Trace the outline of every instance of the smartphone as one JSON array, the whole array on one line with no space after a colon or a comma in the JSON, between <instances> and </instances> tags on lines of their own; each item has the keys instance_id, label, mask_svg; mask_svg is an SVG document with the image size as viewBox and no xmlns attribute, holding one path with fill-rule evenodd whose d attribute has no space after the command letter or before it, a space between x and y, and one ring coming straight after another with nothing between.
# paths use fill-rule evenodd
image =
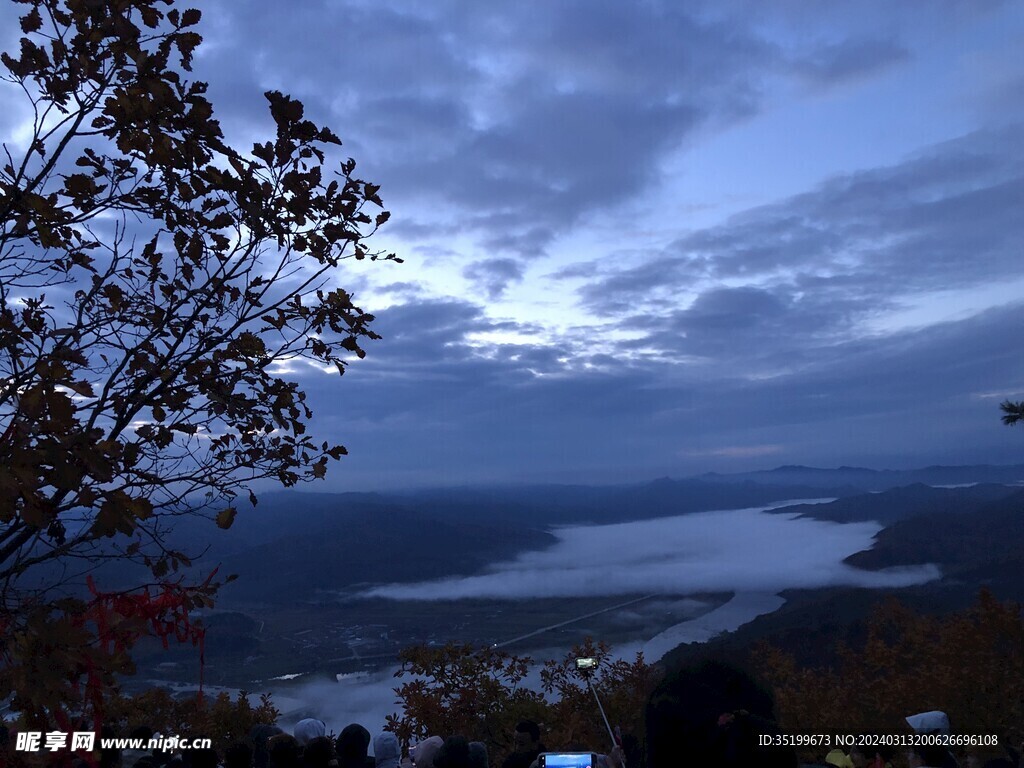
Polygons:
<instances>
[{"instance_id":1,"label":"smartphone","mask_svg":"<svg viewBox=\"0 0 1024 768\"><path fill-rule=\"evenodd\" d=\"M597 753L571 752L560 752L558 753L543 753L538 756L538 768L596 768L597 764Z\"/></svg>"}]
</instances>

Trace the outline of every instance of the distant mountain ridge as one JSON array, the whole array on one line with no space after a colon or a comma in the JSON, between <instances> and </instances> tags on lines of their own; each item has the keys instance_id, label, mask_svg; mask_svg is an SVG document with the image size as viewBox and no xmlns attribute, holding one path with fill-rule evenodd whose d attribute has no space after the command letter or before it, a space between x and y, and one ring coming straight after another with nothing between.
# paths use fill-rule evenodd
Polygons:
<instances>
[{"instance_id":1,"label":"distant mountain ridge","mask_svg":"<svg viewBox=\"0 0 1024 768\"><path fill-rule=\"evenodd\" d=\"M696 477L707 482L732 484L746 482L769 485L784 484L797 484L817 487L838 486L852 486L864 491L876 491L919 483L929 485L948 485L972 483L1012 484L1024 482L1024 464L1007 465L965 465L951 466L937 465L908 470L878 470L860 467L841 466L837 468L821 468L798 465L786 465L767 470L733 474L708 473Z\"/></svg>"},{"instance_id":2,"label":"distant mountain ridge","mask_svg":"<svg viewBox=\"0 0 1024 768\"><path fill-rule=\"evenodd\" d=\"M788 513L796 512L807 517L844 523L874 521L886 526L909 518L940 513L951 513L966 517L982 510L992 503L1019 494L1023 490L1019 487L987 483L961 487L936 487L919 483L841 498L826 504L788 506L783 509Z\"/></svg>"},{"instance_id":3,"label":"distant mountain ridge","mask_svg":"<svg viewBox=\"0 0 1024 768\"><path fill-rule=\"evenodd\" d=\"M209 549L196 565L203 569L220 563L223 573L237 573L242 577L224 591L225 598L287 600L321 590L343 590L360 583L413 581L479 572L491 564L553 544L552 529L563 526L618 523L721 509L772 506L784 501L830 497L833 503L789 506L784 511L837 522L875 521L892 528L905 521L952 513L965 523L989 505L1011 498L1019 489L991 482L992 477L1014 482L1024 476L1024 465L1007 466L937 467L903 471L842 467L834 469L788 466L760 472L678 479L660 478L646 483L612 486L536 486L489 488L450 488L398 493L312 493L293 490L260 493L257 507L240 500L235 524L230 532L218 531L211 521L182 517L173 534L173 545L189 552ZM897 564L899 548L889 550L885 531L878 539L888 564ZM933 486L978 483L967 488L937 488ZM1014 529L1003 527L1006 539L1014 540ZM862 566L881 567L870 561L870 549Z\"/></svg>"},{"instance_id":4,"label":"distant mountain ridge","mask_svg":"<svg viewBox=\"0 0 1024 768\"><path fill-rule=\"evenodd\" d=\"M531 486L516 488L441 489L405 494L401 497L406 504L447 520L464 519L475 511L486 507L489 518L545 527L563 525L614 523L712 510L765 506L788 500L856 495L863 491L853 485L816 487L807 485L708 482L699 478L679 479L662 478L648 483L616 486Z\"/></svg>"}]
</instances>

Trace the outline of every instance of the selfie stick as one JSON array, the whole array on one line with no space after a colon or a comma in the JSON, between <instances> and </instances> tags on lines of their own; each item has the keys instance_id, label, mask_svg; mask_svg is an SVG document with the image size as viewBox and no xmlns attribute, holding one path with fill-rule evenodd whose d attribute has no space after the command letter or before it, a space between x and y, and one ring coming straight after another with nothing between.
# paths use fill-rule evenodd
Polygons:
<instances>
[{"instance_id":1,"label":"selfie stick","mask_svg":"<svg viewBox=\"0 0 1024 768\"><path fill-rule=\"evenodd\" d=\"M606 716L597 693L592 684L590 676L586 674L586 679L589 687L594 697L605 725L611 738L613 746L618 746L618 743Z\"/></svg>"}]
</instances>

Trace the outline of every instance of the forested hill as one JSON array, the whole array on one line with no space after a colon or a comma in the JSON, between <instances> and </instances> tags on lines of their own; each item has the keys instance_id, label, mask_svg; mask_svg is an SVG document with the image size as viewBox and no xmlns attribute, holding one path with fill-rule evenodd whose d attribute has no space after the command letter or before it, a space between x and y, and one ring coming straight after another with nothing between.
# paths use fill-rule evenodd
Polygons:
<instances>
[{"instance_id":1,"label":"forested hill","mask_svg":"<svg viewBox=\"0 0 1024 768\"><path fill-rule=\"evenodd\" d=\"M402 495L404 502L435 517L452 520L461 520L484 509L489 519L503 519L526 525L546 526L591 523L596 524L645 519L712 510L766 506L787 500L856 495L862 491L853 486L816 487L796 484L761 484L750 481L731 483L709 482L699 478L683 479L664 478L641 484L612 486L583 486L561 485L477 489L465 488L430 490Z\"/></svg>"},{"instance_id":2,"label":"forested hill","mask_svg":"<svg viewBox=\"0 0 1024 768\"><path fill-rule=\"evenodd\" d=\"M1001 596L1024 600L1024 515L1024 490L1018 489L1015 493L968 511L953 508L928 511L897 522L880 532L873 548L853 555L845 561L858 567L873 569L930 562L937 563L942 567L947 579L1000 585Z\"/></svg>"},{"instance_id":3,"label":"forested hill","mask_svg":"<svg viewBox=\"0 0 1024 768\"><path fill-rule=\"evenodd\" d=\"M873 520L898 526L880 535L878 548L857 556L864 567L930 562L928 545L912 540L930 525L941 524L949 536L936 538L932 546L955 550L957 535L974 542L969 531L978 513L1019 493L1015 488L990 484L956 488L937 488L919 484L866 494L853 485L820 487L757 482L744 475L735 482L697 478L676 480L666 479L626 486L540 486L509 488L459 488L400 493L312 493L293 490L261 493L256 507L241 499L231 531L219 531L210 521L182 517L171 541L183 551L207 550L196 566L207 570L213 565L242 577L223 593L229 599L286 599L297 591L344 590L356 584L412 581L479 572L491 564L553 544L552 528L565 525L614 523L718 509L766 506L790 499L840 497L831 503L789 507L785 511L841 522ZM938 480L1003 475L1016 476L1016 469L984 467L972 476L967 468L953 468ZM1001 547L1024 538L1011 530L1012 517L1003 520ZM900 562L898 555L908 545L919 558ZM982 556L983 544L970 548L971 557ZM963 518L952 527L941 515ZM878 473L895 480L903 473ZM941 516L936 524L929 515Z\"/></svg>"},{"instance_id":4,"label":"forested hill","mask_svg":"<svg viewBox=\"0 0 1024 768\"><path fill-rule=\"evenodd\" d=\"M948 513L959 515L969 515L984 509L992 503L1019 493L1021 489L1016 486L981 484L966 487L940 488L918 483L883 491L844 497L827 504L798 505L785 508L785 512L794 512L818 519L846 523L872 520L885 525L909 518L927 514Z\"/></svg>"}]
</instances>

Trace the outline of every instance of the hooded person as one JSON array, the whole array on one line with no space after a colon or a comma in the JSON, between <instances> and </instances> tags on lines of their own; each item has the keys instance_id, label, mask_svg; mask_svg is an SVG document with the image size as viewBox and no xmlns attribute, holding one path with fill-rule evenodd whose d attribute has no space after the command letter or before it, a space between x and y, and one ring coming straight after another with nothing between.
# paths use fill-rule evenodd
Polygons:
<instances>
[{"instance_id":1,"label":"hooded person","mask_svg":"<svg viewBox=\"0 0 1024 768\"><path fill-rule=\"evenodd\" d=\"M304 747L314 739L326 735L326 726L324 722L318 719L312 718L305 718L297 723L294 727L293 734L300 747Z\"/></svg>"},{"instance_id":2,"label":"hooded person","mask_svg":"<svg viewBox=\"0 0 1024 768\"><path fill-rule=\"evenodd\" d=\"M223 762L223 768L253 768L253 750L251 745L243 741L239 741L233 743L226 749Z\"/></svg>"},{"instance_id":3,"label":"hooded person","mask_svg":"<svg viewBox=\"0 0 1024 768\"><path fill-rule=\"evenodd\" d=\"M469 751L469 762L470 768L489 768L488 752L486 746L483 742L475 741L469 743L468 747Z\"/></svg>"},{"instance_id":4,"label":"hooded person","mask_svg":"<svg viewBox=\"0 0 1024 768\"><path fill-rule=\"evenodd\" d=\"M826 764L840 768L854 768L854 764L852 758L840 749L837 748L832 750L826 755L825 760Z\"/></svg>"},{"instance_id":5,"label":"hooded person","mask_svg":"<svg viewBox=\"0 0 1024 768\"><path fill-rule=\"evenodd\" d=\"M416 748L415 759L415 765L419 768L435 768L435 758L438 752L445 742L440 736L431 736L431 737L419 743Z\"/></svg>"},{"instance_id":6,"label":"hooded person","mask_svg":"<svg viewBox=\"0 0 1024 768\"><path fill-rule=\"evenodd\" d=\"M334 768L337 764L334 740L328 736L319 736L310 741L303 750L302 763L304 768Z\"/></svg>"},{"instance_id":7,"label":"hooded person","mask_svg":"<svg viewBox=\"0 0 1024 768\"><path fill-rule=\"evenodd\" d=\"M915 733L925 735L939 734L946 735L950 734L950 724L949 719L945 712L939 711L929 711L905 717L905 720Z\"/></svg>"},{"instance_id":8,"label":"hooded person","mask_svg":"<svg viewBox=\"0 0 1024 768\"><path fill-rule=\"evenodd\" d=\"M681 764L717 766L721 768L741 768L754 765L764 768L796 768L798 761L795 749L760 746L760 736L782 733L773 717L773 701L770 693L745 670L726 659L710 659L681 669L661 681L649 698L645 713L647 764L650 768L673 768Z\"/></svg>"},{"instance_id":9,"label":"hooded person","mask_svg":"<svg viewBox=\"0 0 1024 768\"><path fill-rule=\"evenodd\" d=\"M269 755L268 765L278 768L300 768L302 749L293 735L283 733L271 737L267 742L267 748Z\"/></svg>"},{"instance_id":10,"label":"hooded person","mask_svg":"<svg viewBox=\"0 0 1024 768\"><path fill-rule=\"evenodd\" d=\"M399 768L401 760L401 750L398 738L394 733L385 731L373 738L374 759L376 768Z\"/></svg>"},{"instance_id":11,"label":"hooded person","mask_svg":"<svg viewBox=\"0 0 1024 768\"><path fill-rule=\"evenodd\" d=\"M949 735L951 731L949 718L945 712L935 710L916 714L905 718L906 722L917 734L926 735ZM943 757L938 764L938 768L955 768L959 765L954 755L947 749L941 747L937 750L928 750L928 754L922 758L936 762L940 753Z\"/></svg>"},{"instance_id":12,"label":"hooded person","mask_svg":"<svg viewBox=\"0 0 1024 768\"><path fill-rule=\"evenodd\" d=\"M269 760L269 753L267 743L270 738L283 733L282 729L275 725L261 724L257 724L250 729L249 739L252 743L253 749L253 764L254 768L267 768Z\"/></svg>"},{"instance_id":13,"label":"hooded person","mask_svg":"<svg viewBox=\"0 0 1024 768\"><path fill-rule=\"evenodd\" d=\"M339 768L372 768L375 764L374 759L368 756L368 750L371 739L371 735L367 729L358 723L352 723L344 728L338 737L336 744L336 750Z\"/></svg>"},{"instance_id":14,"label":"hooded person","mask_svg":"<svg viewBox=\"0 0 1024 768\"><path fill-rule=\"evenodd\" d=\"M438 751L434 759L434 768L470 768L470 758L469 743L465 737L456 735L448 738Z\"/></svg>"}]
</instances>

